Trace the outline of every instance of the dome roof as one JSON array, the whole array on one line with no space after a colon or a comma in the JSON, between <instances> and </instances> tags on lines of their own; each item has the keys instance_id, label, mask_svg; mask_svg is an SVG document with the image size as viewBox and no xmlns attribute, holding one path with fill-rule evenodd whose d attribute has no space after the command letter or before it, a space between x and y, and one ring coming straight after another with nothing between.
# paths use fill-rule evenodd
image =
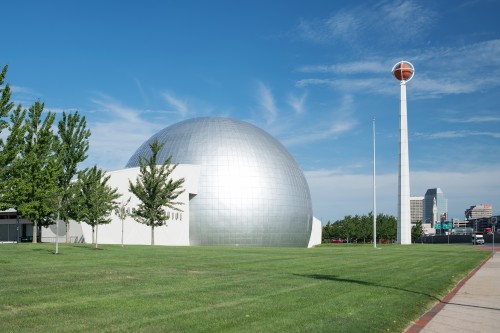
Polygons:
<instances>
[{"instance_id":1,"label":"dome roof","mask_svg":"<svg viewBox=\"0 0 500 333\"><path fill-rule=\"evenodd\" d=\"M312 222L312 207L308 185L302 172L292 157L282 145L268 133L249 123L226 118L207 117L190 119L170 126L158 132L140 146L127 163L126 167L136 167L140 156L148 158L151 152L149 145L156 139L164 145L157 158L160 164L171 155L173 163L200 165L199 193L190 200L190 244L195 245L287 246L297 246L306 247L310 237Z\"/></svg>"}]
</instances>

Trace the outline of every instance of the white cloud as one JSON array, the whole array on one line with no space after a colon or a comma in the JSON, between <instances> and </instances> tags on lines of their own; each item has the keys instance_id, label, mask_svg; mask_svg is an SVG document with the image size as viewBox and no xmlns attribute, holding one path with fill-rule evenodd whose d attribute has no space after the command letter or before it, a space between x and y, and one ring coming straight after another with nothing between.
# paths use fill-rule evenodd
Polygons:
<instances>
[{"instance_id":1,"label":"white cloud","mask_svg":"<svg viewBox=\"0 0 500 333\"><path fill-rule=\"evenodd\" d=\"M265 113L265 117L268 125L274 122L278 115L278 111L275 105L274 98L271 89L261 82L258 82L258 100L260 105Z\"/></svg>"},{"instance_id":2,"label":"white cloud","mask_svg":"<svg viewBox=\"0 0 500 333\"><path fill-rule=\"evenodd\" d=\"M301 114L305 112L305 102L307 97L307 93L303 93L301 96L297 96L293 94L290 94L288 99L288 103L294 110L297 114Z\"/></svg>"},{"instance_id":3,"label":"white cloud","mask_svg":"<svg viewBox=\"0 0 500 333\"><path fill-rule=\"evenodd\" d=\"M415 55L408 58L415 66L415 76L412 81L408 83L408 89L411 89L412 98L420 99L437 98L447 95L467 94L490 89L500 86L500 59L497 55L500 51L500 39L476 43L458 47L436 48L431 48L424 52L420 50L409 51ZM307 65L300 68L301 72L312 75L316 73L331 73L332 77L310 77L301 79L296 82L296 86L303 87L318 85L325 85L337 90L352 92L357 92L383 94L397 94L397 90L393 89L393 79L390 74L390 62L383 63L376 60L367 59L363 61L340 63L329 65ZM442 74L435 69L443 69Z\"/></svg>"},{"instance_id":4,"label":"white cloud","mask_svg":"<svg viewBox=\"0 0 500 333\"><path fill-rule=\"evenodd\" d=\"M498 132L477 131L465 130L451 130L449 131L435 132L430 134L422 133L417 133L416 136L428 139L445 139L462 138L476 136L485 136L495 138L500 138L500 133Z\"/></svg>"},{"instance_id":5,"label":"white cloud","mask_svg":"<svg viewBox=\"0 0 500 333\"><path fill-rule=\"evenodd\" d=\"M93 98L92 101L98 108L94 111L99 115L98 120L94 120L93 113L86 114L88 126L91 130L89 157L84 166L90 166L96 164L103 169L108 170L123 168L129 158L141 144L153 134L169 124L147 121L141 117L142 111L125 106L119 102L107 96L102 95L98 98Z\"/></svg>"},{"instance_id":6,"label":"white cloud","mask_svg":"<svg viewBox=\"0 0 500 333\"><path fill-rule=\"evenodd\" d=\"M442 119L445 121L452 123L483 123L500 122L500 116L484 115L480 115L478 116L473 116L465 118L448 118Z\"/></svg>"},{"instance_id":7,"label":"white cloud","mask_svg":"<svg viewBox=\"0 0 500 333\"><path fill-rule=\"evenodd\" d=\"M349 131L353 128L356 123L352 121L337 121L328 127L324 129L319 128L311 130L304 134L294 136L283 140L283 144L287 146L291 146L299 144L306 144L319 141L324 140L328 138L337 137L342 134Z\"/></svg>"},{"instance_id":8,"label":"white cloud","mask_svg":"<svg viewBox=\"0 0 500 333\"><path fill-rule=\"evenodd\" d=\"M313 212L315 216L322 219L323 223L340 219L347 215L366 214L373 210L373 174L351 174L336 170L317 170L304 172L310 188L313 204ZM440 187L443 191L445 196L448 200L450 218L463 218L465 209L471 205L484 203L493 205L494 214L500 214L500 199L498 195L498 188L500 187L499 166L486 168L476 167L474 172L411 172L411 196L424 196L426 189ZM389 174L377 175L376 179L377 189L377 212L397 216L398 174Z\"/></svg>"},{"instance_id":9,"label":"white cloud","mask_svg":"<svg viewBox=\"0 0 500 333\"><path fill-rule=\"evenodd\" d=\"M318 20L302 20L297 29L299 36L307 40L319 43L325 43L341 41L351 45L362 45L367 42L372 44L381 43L391 43L395 40L402 42L418 39L426 35L432 25L437 14L422 6L417 1L407 0L396 0L394 1L381 1L370 6L365 5L348 8L333 13L328 17Z\"/></svg>"},{"instance_id":10,"label":"white cloud","mask_svg":"<svg viewBox=\"0 0 500 333\"><path fill-rule=\"evenodd\" d=\"M349 93L365 93L388 94L396 94L400 90L394 89L394 85L389 73L386 78L374 77L370 78L358 79L354 78L350 79L345 78L341 79L334 78L328 79L318 79L316 78L302 79L296 82L297 87L305 87L317 85L322 85L330 87L336 90L343 91Z\"/></svg>"},{"instance_id":11,"label":"white cloud","mask_svg":"<svg viewBox=\"0 0 500 333\"><path fill-rule=\"evenodd\" d=\"M178 112L181 117L185 118L187 115L189 110L188 109L188 105L187 101L179 99L172 94L168 92L164 92L162 95L169 104Z\"/></svg>"},{"instance_id":12,"label":"white cloud","mask_svg":"<svg viewBox=\"0 0 500 333\"><path fill-rule=\"evenodd\" d=\"M350 62L332 65L314 65L304 66L298 69L298 71L306 73L328 73L351 74L382 73L388 73L388 64L373 60L363 61Z\"/></svg>"},{"instance_id":13,"label":"white cloud","mask_svg":"<svg viewBox=\"0 0 500 333\"><path fill-rule=\"evenodd\" d=\"M329 123L325 124L325 122L318 123L314 123L314 127L308 128L302 133L294 133L293 137L284 138L282 141L284 145L291 146L301 144L306 144L323 140L330 138L335 138L343 134L352 130L357 125L357 121L351 117L354 111L354 98L350 95L345 95L342 99L341 105L333 112L331 117L332 119ZM299 127L304 129L304 126Z\"/></svg>"}]
</instances>

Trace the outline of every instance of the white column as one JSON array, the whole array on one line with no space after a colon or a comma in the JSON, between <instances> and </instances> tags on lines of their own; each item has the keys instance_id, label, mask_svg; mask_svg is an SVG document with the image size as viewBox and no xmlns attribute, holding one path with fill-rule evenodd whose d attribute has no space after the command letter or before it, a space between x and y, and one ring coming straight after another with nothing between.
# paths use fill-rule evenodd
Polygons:
<instances>
[{"instance_id":1,"label":"white column","mask_svg":"<svg viewBox=\"0 0 500 333\"><path fill-rule=\"evenodd\" d=\"M406 85L404 79L401 82L401 96L400 119L400 135L399 168L399 173L398 210L397 242L397 244L411 244L411 224L410 201L410 189L409 166L408 141L407 111L406 92Z\"/></svg>"}]
</instances>

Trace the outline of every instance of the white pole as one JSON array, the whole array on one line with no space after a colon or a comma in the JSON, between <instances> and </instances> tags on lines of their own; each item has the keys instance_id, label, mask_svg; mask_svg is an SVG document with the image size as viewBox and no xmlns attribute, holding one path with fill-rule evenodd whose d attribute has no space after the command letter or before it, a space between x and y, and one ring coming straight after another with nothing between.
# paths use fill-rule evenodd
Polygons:
<instances>
[{"instance_id":1,"label":"white pole","mask_svg":"<svg viewBox=\"0 0 500 333\"><path fill-rule=\"evenodd\" d=\"M398 222L398 227L397 244L411 244L411 231L410 198L409 160L408 147L408 137L407 114L406 91L406 84L405 80L401 80L401 96L400 119L400 136L399 169Z\"/></svg>"},{"instance_id":2,"label":"white pole","mask_svg":"<svg viewBox=\"0 0 500 333\"><path fill-rule=\"evenodd\" d=\"M376 134L375 127L375 118L373 118L373 240L374 248L377 248L376 241L376 213L377 215L376 208L376 145L375 141L376 137L375 132Z\"/></svg>"}]
</instances>

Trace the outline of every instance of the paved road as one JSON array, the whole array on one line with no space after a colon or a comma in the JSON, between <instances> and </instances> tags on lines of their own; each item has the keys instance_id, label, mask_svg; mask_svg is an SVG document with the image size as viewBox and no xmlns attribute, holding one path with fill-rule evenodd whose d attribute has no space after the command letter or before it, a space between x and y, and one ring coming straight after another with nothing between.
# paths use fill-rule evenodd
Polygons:
<instances>
[{"instance_id":1,"label":"paved road","mask_svg":"<svg viewBox=\"0 0 500 333\"><path fill-rule=\"evenodd\" d=\"M430 311L420 319L417 323L407 330L407 333L419 332L430 333L439 333L452 332L456 333L467 332L496 333L500 332L500 252L496 252L489 260L476 271L474 275L467 280L458 290L454 295L450 295L450 299L445 299L444 302L437 305Z\"/></svg>"}]
</instances>

